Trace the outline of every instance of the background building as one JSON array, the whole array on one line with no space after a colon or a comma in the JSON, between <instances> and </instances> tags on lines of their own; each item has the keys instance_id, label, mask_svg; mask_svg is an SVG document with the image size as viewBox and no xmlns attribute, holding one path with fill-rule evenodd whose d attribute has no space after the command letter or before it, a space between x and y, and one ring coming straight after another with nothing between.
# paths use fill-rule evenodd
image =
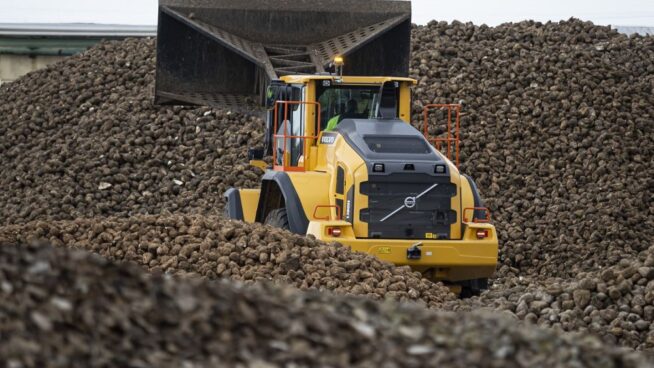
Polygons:
<instances>
[{"instance_id":1,"label":"background building","mask_svg":"<svg viewBox=\"0 0 654 368\"><path fill-rule=\"evenodd\" d=\"M38 69L63 58L83 51L102 40L115 39L122 39L128 37L148 37L156 35L156 26L114 25L86 24L31 24L7 23L0 25L0 83L11 81L31 71Z\"/></svg>"},{"instance_id":2,"label":"background building","mask_svg":"<svg viewBox=\"0 0 654 368\"><path fill-rule=\"evenodd\" d=\"M626 35L638 34L643 36L648 35L654 36L654 27L649 27L629 26L616 26L612 28L616 28L620 33L628 34Z\"/></svg>"}]
</instances>

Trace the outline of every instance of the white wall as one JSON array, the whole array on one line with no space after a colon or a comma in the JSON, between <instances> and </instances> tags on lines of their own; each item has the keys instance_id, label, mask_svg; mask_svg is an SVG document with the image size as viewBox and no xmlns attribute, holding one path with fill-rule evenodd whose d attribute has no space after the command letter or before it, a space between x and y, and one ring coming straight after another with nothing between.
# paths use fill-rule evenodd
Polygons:
<instances>
[{"instance_id":1,"label":"white wall","mask_svg":"<svg viewBox=\"0 0 654 368\"><path fill-rule=\"evenodd\" d=\"M0 54L0 84L12 81L27 73L44 67L52 63L60 60L64 58L63 56L37 56L33 57L22 55L14 55Z\"/></svg>"}]
</instances>

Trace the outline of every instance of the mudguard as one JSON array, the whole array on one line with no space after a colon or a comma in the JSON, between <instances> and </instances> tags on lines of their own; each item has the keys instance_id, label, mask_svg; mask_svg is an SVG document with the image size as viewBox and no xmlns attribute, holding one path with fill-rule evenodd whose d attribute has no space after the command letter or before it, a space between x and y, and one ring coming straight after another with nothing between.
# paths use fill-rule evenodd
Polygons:
<instances>
[{"instance_id":1,"label":"mudguard","mask_svg":"<svg viewBox=\"0 0 654 368\"><path fill-rule=\"evenodd\" d=\"M295 233L305 235L309 224L309 221L302 206L302 203L287 173L283 172L268 170L264 175L262 179L261 193L255 221L263 223L269 212L274 209L284 207L286 208L289 222L290 230Z\"/></svg>"},{"instance_id":2,"label":"mudguard","mask_svg":"<svg viewBox=\"0 0 654 368\"><path fill-rule=\"evenodd\" d=\"M244 219L243 211L242 206L239 190L234 188L230 188L224 193L224 197L226 201L225 208L226 215L231 219L243 221Z\"/></svg>"}]
</instances>

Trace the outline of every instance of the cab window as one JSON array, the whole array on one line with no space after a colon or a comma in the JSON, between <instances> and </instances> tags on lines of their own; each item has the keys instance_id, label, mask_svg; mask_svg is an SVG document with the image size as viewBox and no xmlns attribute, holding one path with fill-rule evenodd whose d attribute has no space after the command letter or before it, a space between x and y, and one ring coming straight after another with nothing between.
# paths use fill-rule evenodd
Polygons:
<instances>
[{"instance_id":1,"label":"cab window","mask_svg":"<svg viewBox=\"0 0 654 368\"><path fill-rule=\"evenodd\" d=\"M338 85L329 80L318 81L316 97L321 107L321 115L320 130L331 130L341 121L345 119L365 119L377 117L377 108L379 104L380 85L367 86Z\"/></svg>"}]
</instances>

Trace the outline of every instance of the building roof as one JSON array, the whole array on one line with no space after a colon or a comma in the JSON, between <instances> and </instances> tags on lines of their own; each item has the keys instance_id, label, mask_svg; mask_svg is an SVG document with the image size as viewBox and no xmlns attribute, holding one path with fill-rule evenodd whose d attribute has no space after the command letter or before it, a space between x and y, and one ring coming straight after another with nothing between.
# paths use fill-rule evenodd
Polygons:
<instances>
[{"instance_id":1,"label":"building roof","mask_svg":"<svg viewBox=\"0 0 654 368\"><path fill-rule=\"evenodd\" d=\"M73 55L83 51L102 40L121 39L128 37L156 37L156 26L146 26L103 24L69 23L0 23L0 54L31 55L59 55L64 56Z\"/></svg>"},{"instance_id":2,"label":"building roof","mask_svg":"<svg viewBox=\"0 0 654 368\"><path fill-rule=\"evenodd\" d=\"M138 25L102 24L80 23L0 23L0 37L44 37L67 38L84 38L88 37L97 38L110 38L141 37L156 36L156 26Z\"/></svg>"}]
</instances>

